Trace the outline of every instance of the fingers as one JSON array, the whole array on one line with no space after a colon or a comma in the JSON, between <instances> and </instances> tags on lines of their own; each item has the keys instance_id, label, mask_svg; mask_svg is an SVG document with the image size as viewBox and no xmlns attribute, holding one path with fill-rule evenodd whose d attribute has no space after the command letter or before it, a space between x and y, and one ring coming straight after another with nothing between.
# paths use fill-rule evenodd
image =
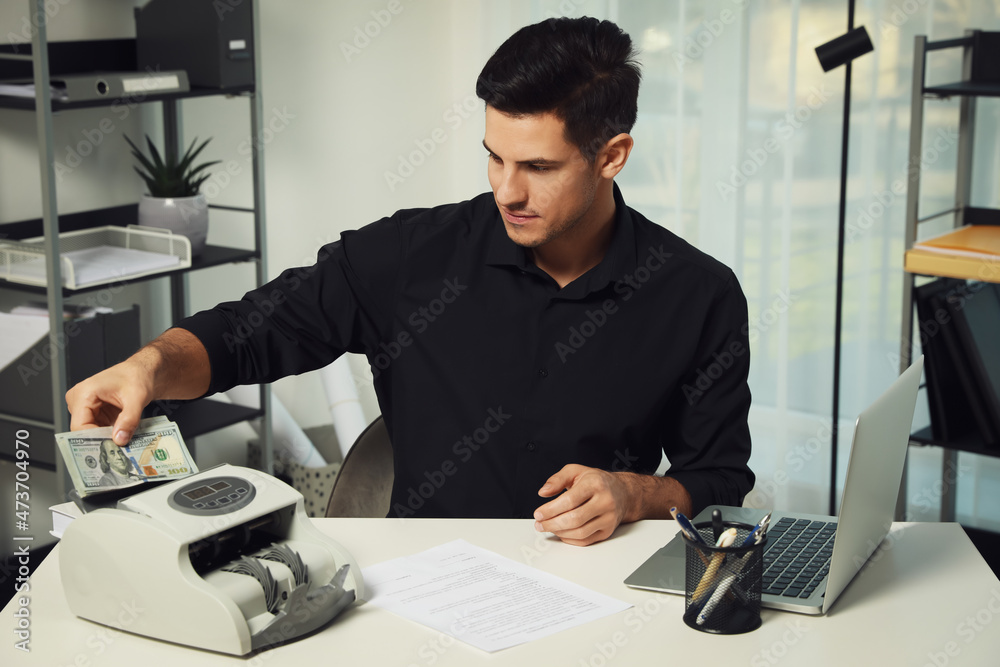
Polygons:
<instances>
[{"instance_id":1,"label":"fingers","mask_svg":"<svg viewBox=\"0 0 1000 667\"><path fill-rule=\"evenodd\" d=\"M596 519L573 531L565 531L558 533L553 533L563 542L575 546L587 546L604 540L610 537L614 531L614 527L604 525Z\"/></svg>"},{"instance_id":2,"label":"fingers","mask_svg":"<svg viewBox=\"0 0 1000 667\"><path fill-rule=\"evenodd\" d=\"M569 489L558 498L536 509L534 514L536 529L560 535L579 530L593 520L601 516L616 517L614 499L608 494L600 494L588 489Z\"/></svg>"},{"instance_id":3,"label":"fingers","mask_svg":"<svg viewBox=\"0 0 1000 667\"><path fill-rule=\"evenodd\" d=\"M73 431L94 428L101 426L97 422L92 410L85 411L81 409L71 413L71 419L70 430Z\"/></svg>"},{"instance_id":4,"label":"fingers","mask_svg":"<svg viewBox=\"0 0 1000 667\"><path fill-rule=\"evenodd\" d=\"M566 489L564 493L556 498L542 505L536 509L533 515L536 521L543 522L549 521L565 515L584 505L593 495L591 491L578 486L574 486ZM564 521L573 521L573 517L564 517Z\"/></svg>"},{"instance_id":5,"label":"fingers","mask_svg":"<svg viewBox=\"0 0 1000 667\"><path fill-rule=\"evenodd\" d=\"M555 474L550 477L543 485L538 492L541 497L550 497L558 494L564 490L570 488L581 473L587 470L586 467L576 464L568 464Z\"/></svg>"},{"instance_id":6,"label":"fingers","mask_svg":"<svg viewBox=\"0 0 1000 667\"><path fill-rule=\"evenodd\" d=\"M144 385L127 372L123 372L121 363L76 385L67 392L65 398L71 417L71 430L112 426L112 439L119 445L127 445L141 418L141 413L147 402L147 394Z\"/></svg>"},{"instance_id":7,"label":"fingers","mask_svg":"<svg viewBox=\"0 0 1000 667\"><path fill-rule=\"evenodd\" d=\"M78 384L67 392L65 398L71 418L70 430L79 430L111 425L113 416L109 419L105 412L107 406L99 399L91 395Z\"/></svg>"},{"instance_id":8,"label":"fingers","mask_svg":"<svg viewBox=\"0 0 1000 667\"><path fill-rule=\"evenodd\" d=\"M614 528L613 512L603 512L597 500L592 497L564 512L560 512L548 519L538 520L540 512L536 511L536 518L535 527L536 531L552 533L564 541L575 543L586 540L597 533L604 532L610 533Z\"/></svg>"},{"instance_id":9,"label":"fingers","mask_svg":"<svg viewBox=\"0 0 1000 667\"><path fill-rule=\"evenodd\" d=\"M551 532L566 543L583 546L607 539L622 521L623 513L623 503L619 481L613 473L576 465L564 467L560 472L550 478L538 493L543 496L563 485L566 490L560 496L539 507L534 513L536 531Z\"/></svg>"},{"instance_id":10,"label":"fingers","mask_svg":"<svg viewBox=\"0 0 1000 667\"><path fill-rule=\"evenodd\" d=\"M120 411L114 422L113 438L116 443L121 446L128 444L141 419L141 414L146 404L146 398L144 393L133 385L119 388L118 395L120 402Z\"/></svg>"}]
</instances>

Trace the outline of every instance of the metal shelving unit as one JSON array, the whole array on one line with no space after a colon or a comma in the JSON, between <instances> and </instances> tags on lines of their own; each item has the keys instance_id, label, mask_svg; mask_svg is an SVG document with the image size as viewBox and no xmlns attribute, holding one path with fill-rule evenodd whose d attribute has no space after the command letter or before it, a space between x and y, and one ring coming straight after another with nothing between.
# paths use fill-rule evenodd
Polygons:
<instances>
[{"instance_id":1,"label":"metal shelving unit","mask_svg":"<svg viewBox=\"0 0 1000 667\"><path fill-rule=\"evenodd\" d=\"M63 289L60 262L52 260L60 256L59 233L102 225L135 223L138 205L121 206L60 216L57 209L53 130L53 113L110 105L119 100L53 101L49 82L52 72L50 68L50 53L60 53L60 62L72 62L74 67L94 54L135 54L135 40L99 40L88 42L49 43L47 39L47 17L43 0L26 0L36 29L32 37L31 54L14 53L10 47L0 49L0 60L31 62L36 98L0 97L0 108L25 110L35 113L41 172L42 215L39 219L3 225L4 234L16 239L44 235L46 254L46 288L0 281L1 288L28 293L45 294L50 322L50 344L59 351L50 366L52 385L52 423L31 423L56 432L69 431L70 421L63 397L68 388L66 354L57 341L63 329L64 298L90 290ZM253 29L254 85L218 89L193 87L186 93L149 94L142 99L142 104L162 104L166 152L175 156L182 152L182 117L179 103L186 98L221 95L246 97L249 101L252 147L253 204L250 208L214 207L245 212L253 218L255 250L210 246L189 267L139 279L166 277L170 285L172 322L188 315L188 276L191 271L240 261L255 261L257 286L267 281L263 175L263 117L261 87L258 3L253 3ZM249 419L262 418L263 468L269 473L274 465L269 386L261 385L259 410L204 399L169 406L172 416L187 439ZM64 497L69 481L61 457L54 456L59 495ZM0 419L19 424L19 415L0 414ZM135 69L121 66L118 70Z\"/></svg>"},{"instance_id":2,"label":"metal shelving unit","mask_svg":"<svg viewBox=\"0 0 1000 667\"><path fill-rule=\"evenodd\" d=\"M922 35L915 38L909 153L910 180L907 192L906 224L904 238L905 251L909 251L916 241L919 224L949 215L953 216L954 227L970 224L987 224L1000 225L1000 210L974 207L970 206L976 103L978 97L1000 97L1000 82L995 65L1000 48L1000 33L988 33L978 30L967 30L964 37L930 42ZM960 97L955 199L953 208L922 217L918 213L925 101ZM929 427L911 435L910 444L916 446L937 446L943 448L941 521L955 521L956 490L954 477L959 451L991 456L1000 456L1000 450L988 447L977 434L946 442L933 439ZM926 85L926 60L929 52L956 48L962 49L962 81L941 85ZM902 328L900 356L900 373L910 365L912 345L915 275L905 272L902 296ZM897 519L903 519L906 499L906 476L904 472L897 510ZM984 276L966 276L973 280L982 280Z\"/></svg>"}]
</instances>

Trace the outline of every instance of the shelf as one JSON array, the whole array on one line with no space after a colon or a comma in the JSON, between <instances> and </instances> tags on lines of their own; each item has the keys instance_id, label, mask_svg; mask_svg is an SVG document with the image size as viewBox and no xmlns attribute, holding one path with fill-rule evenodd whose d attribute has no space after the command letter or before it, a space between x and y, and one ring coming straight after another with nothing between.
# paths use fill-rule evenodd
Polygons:
<instances>
[{"instance_id":1,"label":"shelf","mask_svg":"<svg viewBox=\"0 0 1000 667\"><path fill-rule=\"evenodd\" d=\"M1000 257L993 259L964 256L948 255L940 253L923 251L919 249L911 249L904 252L904 270L909 273L933 277L944 277L987 282L1000 283Z\"/></svg>"},{"instance_id":2,"label":"shelf","mask_svg":"<svg viewBox=\"0 0 1000 667\"><path fill-rule=\"evenodd\" d=\"M191 266L178 269L168 270L134 279L127 278L111 285L130 284L135 284L174 275L178 275L201 269L233 263L256 260L260 255L256 251L219 246L208 245L198 257L193 258ZM12 282L7 281L0 278L0 288L8 289L21 292L42 295L46 295L46 287ZM86 293L109 289L109 283L80 288L75 290L63 288L63 298Z\"/></svg>"},{"instance_id":3,"label":"shelf","mask_svg":"<svg viewBox=\"0 0 1000 667\"><path fill-rule=\"evenodd\" d=\"M0 460L16 462L15 445L15 435L18 430L25 429L29 432L30 436L29 440L31 457L30 462L31 469L38 469L52 472L56 471L56 449L54 437L54 431L50 428L46 428L0 418Z\"/></svg>"},{"instance_id":4,"label":"shelf","mask_svg":"<svg viewBox=\"0 0 1000 667\"><path fill-rule=\"evenodd\" d=\"M904 234L904 269L908 275L902 291L903 313L901 328L901 369L909 362L916 333L913 318L915 287L914 274L1000 284L1000 258L994 255L990 246L963 239L962 226L1000 225L1000 210L970 207L972 191L973 150L980 150L975 140L975 112L978 97L1000 97L1000 74L995 67L1000 57L1000 33L969 28L961 38L931 41L924 35L915 35L911 92L909 158L910 172ZM956 156L954 205L945 213L954 213L955 232L941 235L944 239L928 239L926 243L940 247L951 244L946 253L923 250L917 244L918 228L921 223L937 219L944 213L921 218L919 213L925 108L928 99L960 97ZM946 440L935 439L930 426L911 435L910 445L941 447L945 465L942 471L940 517L942 521L954 521L957 500L955 479L949 479L948 466L961 451L1000 458L1000 444L987 445L976 424L975 431L969 435ZM932 85L926 82L929 52L947 50L960 50L962 81ZM950 378L946 372L939 380L953 392L955 383L960 384L961 400L975 402L978 379L970 384L968 377ZM942 395L943 386L930 392L931 413L953 414L952 394ZM954 332L954 340L945 341L946 356L960 359L967 337ZM926 336L922 326L920 335L926 350L941 347L941 341L928 345L931 334ZM898 507L906 507L905 478ZM967 246L977 248L979 254L959 254ZM961 423L969 421L963 414Z\"/></svg>"},{"instance_id":5,"label":"shelf","mask_svg":"<svg viewBox=\"0 0 1000 667\"><path fill-rule=\"evenodd\" d=\"M1000 283L1000 257L979 256L979 257L930 251L915 247L905 251L904 260L904 270L909 273L934 277L943 277ZM1000 210L988 208L972 207L965 207L962 211L961 219L965 225L1000 226Z\"/></svg>"},{"instance_id":6,"label":"shelf","mask_svg":"<svg viewBox=\"0 0 1000 667\"><path fill-rule=\"evenodd\" d=\"M945 84L930 86L925 86L923 90L925 94L940 98L949 98L953 96L994 97L1000 97L1000 83L988 82L956 82L958 83Z\"/></svg>"},{"instance_id":7,"label":"shelf","mask_svg":"<svg viewBox=\"0 0 1000 667\"><path fill-rule=\"evenodd\" d=\"M192 87L190 91L180 92L143 94L141 100L137 97L122 97L77 101L65 101L53 100L51 104L52 111L56 112L87 108L94 108L136 104L141 104L173 100L220 95L231 96L252 93L255 88L251 85L218 89L212 88ZM0 108L32 111L36 109L36 102L34 98L25 98L5 96L0 96Z\"/></svg>"},{"instance_id":8,"label":"shelf","mask_svg":"<svg viewBox=\"0 0 1000 667\"><path fill-rule=\"evenodd\" d=\"M136 50L136 40L132 39L89 40L66 42L49 42L48 47L50 78L56 78L61 75L84 74L92 72L130 72L143 73L137 69ZM256 91L253 84L223 88L212 88L193 86L190 91L182 92L139 94L132 96L63 102L54 99L50 107L55 112L77 109L107 107L115 105L160 102L181 99L211 96L229 96L247 94ZM14 61L0 59L0 79L30 79L33 75L30 61ZM36 110L35 99L0 96L0 108L23 110ZM0 46L0 52L30 54L31 44L22 44L15 48L12 44Z\"/></svg>"},{"instance_id":9,"label":"shelf","mask_svg":"<svg viewBox=\"0 0 1000 667\"><path fill-rule=\"evenodd\" d=\"M0 108L36 113L39 150L43 157L54 142L50 112L154 103L162 103L164 145L168 151L183 152L181 122L183 107L175 101L192 98L239 96L247 100L250 120L251 158L255 203L263 191L263 167L258 149L264 129L259 67L253 67L252 75L219 79L240 82L223 88L193 85L189 91L140 92L89 100L53 100L48 109L39 109L35 99L0 95ZM48 79L104 72L143 74L154 69L138 67L136 38L49 42L41 30L33 32L33 42L47 55ZM42 218L0 224L0 239L20 240L48 236L45 231L60 234L111 225L124 227L138 222L138 203L68 214L58 215L57 184L54 167L42 161L42 194L52 215L44 225ZM183 402L157 402L150 410L161 409L177 422L184 437L190 439L235 424L260 417L265 451L264 465L270 468L272 440L270 415L258 409L203 399ZM120 284L144 282L156 278L180 276L199 269L250 261L255 262L256 286L266 282L265 211L261 208L240 208L251 215L255 241L254 250L210 245L188 266L122 280ZM27 415L26 411L8 411L0 421L0 436L10 429L29 428L36 447L32 447L32 466L57 472L57 490L61 494L68 479L61 459L56 452L53 431L70 430L67 415L55 401L56 414L29 420L34 426L25 426L16 415ZM85 353L74 356L61 349L43 373L51 386L44 396L31 400L31 409L45 407L51 413L55 396L62 396L74 378L74 362L95 360ZM33 45L11 42L0 45L0 54L16 54L18 59L0 58L0 80L35 81L34 66L41 60ZM108 289L108 285L95 285L74 290L49 291L43 286L8 282L0 278L0 289L47 296L50 309L59 309L64 298ZM188 287L184 280L169 280L172 322L184 316L187 309ZM244 3L241 7L253 36L245 41L253 47L251 57L259 56L259 9L256 3ZM0 439L0 459L12 459L13 436ZM169 39L186 49L191 32L180 28ZM95 367L79 377L86 377L101 370ZM160 6L168 6L170 0L160 0Z\"/></svg>"},{"instance_id":10,"label":"shelf","mask_svg":"<svg viewBox=\"0 0 1000 667\"><path fill-rule=\"evenodd\" d=\"M954 440L946 441L938 440L933 437L930 426L913 433L910 437L910 444L918 446L932 446L981 455L995 457L1000 457L1000 447L985 444L978 433L973 433Z\"/></svg>"}]
</instances>

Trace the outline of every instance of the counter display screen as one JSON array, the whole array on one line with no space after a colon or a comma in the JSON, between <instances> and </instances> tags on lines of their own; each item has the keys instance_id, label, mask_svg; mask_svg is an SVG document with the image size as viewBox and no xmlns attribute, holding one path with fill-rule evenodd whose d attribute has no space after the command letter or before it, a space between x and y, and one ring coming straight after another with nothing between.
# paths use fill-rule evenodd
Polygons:
<instances>
[{"instance_id":1,"label":"counter display screen","mask_svg":"<svg viewBox=\"0 0 1000 667\"><path fill-rule=\"evenodd\" d=\"M207 475L199 479L193 480L168 495L168 504L174 509L183 513L201 516L225 514L249 506L256 495L255 487L248 479L230 475Z\"/></svg>"},{"instance_id":2,"label":"counter display screen","mask_svg":"<svg viewBox=\"0 0 1000 667\"><path fill-rule=\"evenodd\" d=\"M205 496L210 495L215 492L214 489L209 486L203 486L183 492L183 495L190 500L197 500Z\"/></svg>"}]
</instances>

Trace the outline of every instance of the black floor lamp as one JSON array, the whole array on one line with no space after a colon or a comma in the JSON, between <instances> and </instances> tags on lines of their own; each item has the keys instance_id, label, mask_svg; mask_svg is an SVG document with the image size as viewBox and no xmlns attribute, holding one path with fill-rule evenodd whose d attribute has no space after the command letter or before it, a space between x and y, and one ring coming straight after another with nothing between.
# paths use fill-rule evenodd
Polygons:
<instances>
[{"instance_id":1,"label":"black floor lamp","mask_svg":"<svg viewBox=\"0 0 1000 667\"><path fill-rule=\"evenodd\" d=\"M864 27L854 28L855 0L849 0L848 15L848 32L816 48L816 53L824 72L828 71L845 64L845 87L843 112L837 254L833 394L831 437L831 463L829 505L829 514L835 515L838 448L842 313L847 190L848 151L851 95L852 61L863 54L873 51L874 47Z\"/></svg>"}]
</instances>

